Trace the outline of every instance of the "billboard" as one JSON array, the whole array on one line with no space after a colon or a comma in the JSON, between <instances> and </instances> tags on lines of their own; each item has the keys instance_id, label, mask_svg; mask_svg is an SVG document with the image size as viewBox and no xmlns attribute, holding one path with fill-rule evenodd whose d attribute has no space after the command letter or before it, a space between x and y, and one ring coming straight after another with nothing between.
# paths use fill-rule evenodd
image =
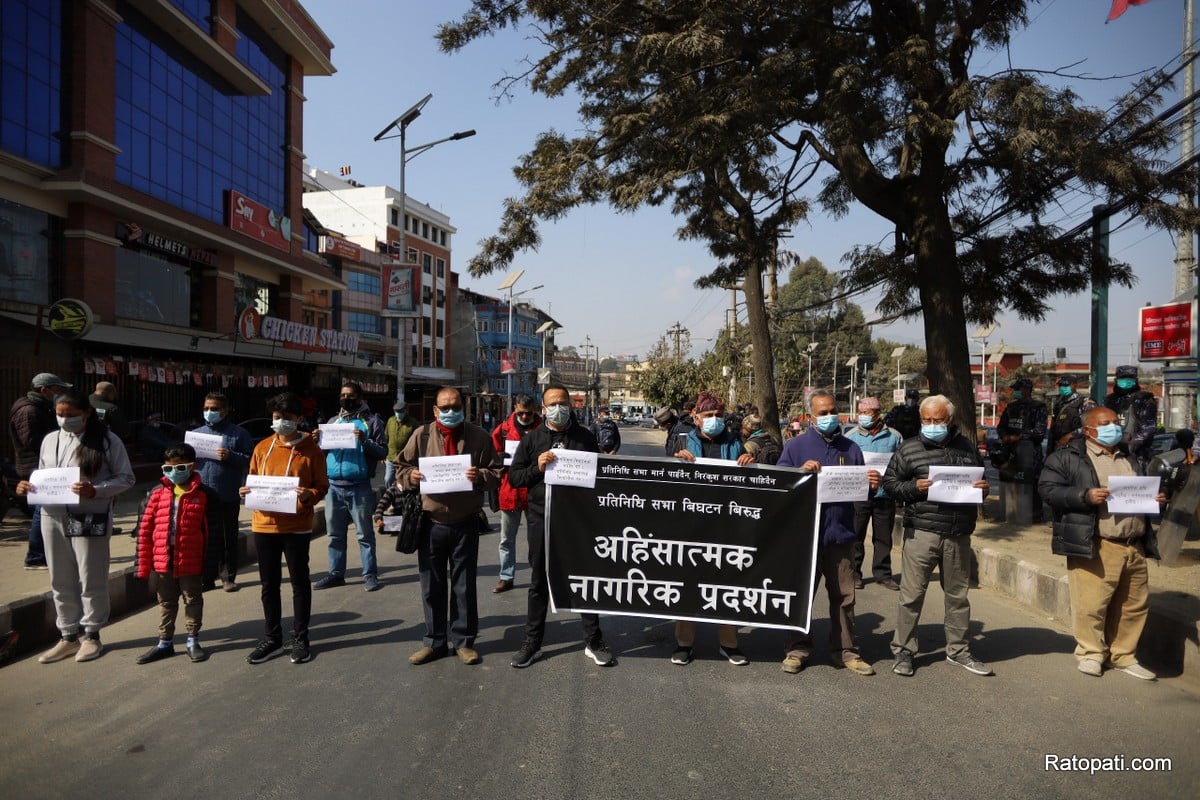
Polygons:
<instances>
[{"instance_id":1,"label":"billboard","mask_svg":"<svg viewBox=\"0 0 1200 800\"><path fill-rule=\"evenodd\" d=\"M1139 309L1139 361L1164 361L1195 358L1197 353L1196 301L1148 306Z\"/></svg>"},{"instance_id":2,"label":"billboard","mask_svg":"<svg viewBox=\"0 0 1200 800\"><path fill-rule=\"evenodd\" d=\"M384 287L381 315L387 317L417 317L421 315L416 302L415 267L409 266L394 265L383 267Z\"/></svg>"}]
</instances>

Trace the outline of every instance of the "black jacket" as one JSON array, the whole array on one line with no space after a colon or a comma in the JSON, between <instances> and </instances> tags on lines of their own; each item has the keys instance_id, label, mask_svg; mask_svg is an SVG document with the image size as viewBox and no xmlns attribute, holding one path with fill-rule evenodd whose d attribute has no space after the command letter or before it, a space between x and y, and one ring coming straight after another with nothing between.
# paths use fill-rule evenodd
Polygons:
<instances>
[{"instance_id":1,"label":"black jacket","mask_svg":"<svg viewBox=\"0 0 1200 800\"><path fill-rule=\"evenodd\" d=\"M676 423L671 429L664 444L664 452L667 457L674 457L677 452L686 449L686 439L695 425L693 417L689 414L682 414Z\"/></svg>"},{"instance_id":2,"label":"black jacket","mask_svg":"<svg viewBox=\"0 0 1200 800\"><path fill-rule=\"evenodd\" d=\"M508 470L508 481L515 488L528 488L529 512L540 517L545 514L545 491L544 474L538 467L538 456L551 449L566 449L598 453L599 449L595 436L586 428L579 424L572 414L570 424L565 431L553 431L546 423L536 428L521 439Z\"/></svg>"},{"instance_id":3,"label":"black jacket","mask_svg":"<svg viewBox=\"0 0 1200 800\"><path fill-rule=\"evenodd\" d=\"M929 502L925 494L916 489L916 480L928 478L930 466L984 466L975 445L952 428L944 443L935 443L920 435L904 440L892 458L883 477L883 488L889 497L906 504L904 518L905 526L946 535L968 535L974 531L978 513L976 505Z\"/></svg>"},{"instance_id":4,"label":"black jacket","mask_svg":"<svg viewBox=\"0 0 1200 800\"><path fill-rule=\"evenodd\" d=\"M1046 459L1039 479L1038 490L1043 500L1053 510L1052 539L1052 552L1057 555L1093 558L1097 555L1096 537L1099 507L1088 503L1086 498L1087 490L1101 486L1086 450L1086 439L1075 439L1066 446L1055 451ZM1145 552L1148 557L1159 558L1156 541L1148 519L1145 518L1143 540ZM1131 463L1140 475L1143 471L1136 458L1130 458ZM1123 444L1118 447L1122 453L1129 455Z\"/></svg>"}]
</instances>

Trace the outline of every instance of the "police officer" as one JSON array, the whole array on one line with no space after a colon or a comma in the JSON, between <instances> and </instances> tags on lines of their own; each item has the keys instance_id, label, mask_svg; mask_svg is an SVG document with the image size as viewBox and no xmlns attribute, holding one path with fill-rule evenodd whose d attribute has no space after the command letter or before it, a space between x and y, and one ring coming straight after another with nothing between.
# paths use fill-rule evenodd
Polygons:
<instances>
[{"instance_id":1,"label":"police officer","mask_svg":"<svg viewBox=\"0 0 1200 800\"><path fill-rule=\"evenodd\" d=\"M1118 422L1124 430L1123 441L1128 447L1130 452L1144 468L1151 455L1151 447L1157 424L1157 402L1153 395L1141 388L1138 382L1138 367L1131 365L1123 365L1116 368L1114 390L1105 398L1104 405L1117 414Z\"/></svg>"},{"instance_id":2,"label":"police officer","mask_svg":"<svg viewBox=\"0 0 1200 800\"><path fill-rule=\"evenodd\" d=\"M1067 444L1081 430L1083 415L1096 405L1094 401L1077 393L1075 389L1075 382L1080 379L1062 375L1057 381L1058 393L1053 401L1049 428L1048 449L1052 451Z\"/></svg>"},{"instance_id":3,"label":"police officer","mask_svg":"<svg viewBox=\"0 0 1200 800\"><path fill-rule=\"evenodd\" d=\"M1001 471L1001 479L1021 483L1036 484L1042 465L1042 444L1046 437L1048 414L1045 404L1032 398L1033 382L1022 377L1013 383L1011 389L1011 398L997 425L997 434L1010 453L1009 468ZM1041 517L1041 497L1034 491L1032 512L1035 520Z\"/></svg>"},{"instance_id":4,"label":"police officer","mask_svg":"<svg viewBox=\"0 0 1200 800\"><path fill-rule=\"evenodd\" d=\"M903 439L908 439L916 436L920 431L920 420L919 405L920 395L919 390L910 388L906 390L904 404L893 408L887 415L884 421L886 426L895 429Z\"/></svg>"}]
</instances>

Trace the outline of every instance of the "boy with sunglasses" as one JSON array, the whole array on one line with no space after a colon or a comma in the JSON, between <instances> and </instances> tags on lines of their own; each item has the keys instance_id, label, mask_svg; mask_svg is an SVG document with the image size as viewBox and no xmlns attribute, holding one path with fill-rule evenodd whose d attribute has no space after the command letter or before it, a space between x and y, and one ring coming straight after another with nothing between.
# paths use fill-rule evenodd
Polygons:
<instances>
[{"instance_id":1,"label":"boy with sunglasses","mask_svg":"<svg viewBox=\"0 0 1200 800\"><path fill-rule=\"evenodd\" d=\"M195 471L196 454L191 444L179 443L165 449L161 485L152 492L138 526L137 539L137 577L144 580L154 573L157 596L161 612L158 643L135 660L139 664L146 664L174 655L173 639L181 594L183 598L187 637L186 650L192 662L206 661L207 655L199 641L203 612L203 579L206 563L214 561L218 553L219 538L209 534L221 530L219 499L215 491L203 484L199 473Z\"/></svg>"}]
</instances>

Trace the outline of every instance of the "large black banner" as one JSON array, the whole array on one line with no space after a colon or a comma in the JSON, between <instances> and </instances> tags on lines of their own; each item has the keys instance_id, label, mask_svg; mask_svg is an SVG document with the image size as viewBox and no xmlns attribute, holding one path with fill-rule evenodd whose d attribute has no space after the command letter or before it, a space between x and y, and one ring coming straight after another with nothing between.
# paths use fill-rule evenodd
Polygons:
<instances>
[{"instance_id":1,"label":"large black banner","mask_svg":"<svg viewBox=\"0 0 1200 800\"><path fill-rule=\"evenodd\" d=\"M546 555L552 606L555 611L590 612L700 621L808 631L811 619L818 513L816 478L791 469L727 464L695 464L672 459L599 456L595 488L548 486Z\"/></svg>"}]
</instances>

